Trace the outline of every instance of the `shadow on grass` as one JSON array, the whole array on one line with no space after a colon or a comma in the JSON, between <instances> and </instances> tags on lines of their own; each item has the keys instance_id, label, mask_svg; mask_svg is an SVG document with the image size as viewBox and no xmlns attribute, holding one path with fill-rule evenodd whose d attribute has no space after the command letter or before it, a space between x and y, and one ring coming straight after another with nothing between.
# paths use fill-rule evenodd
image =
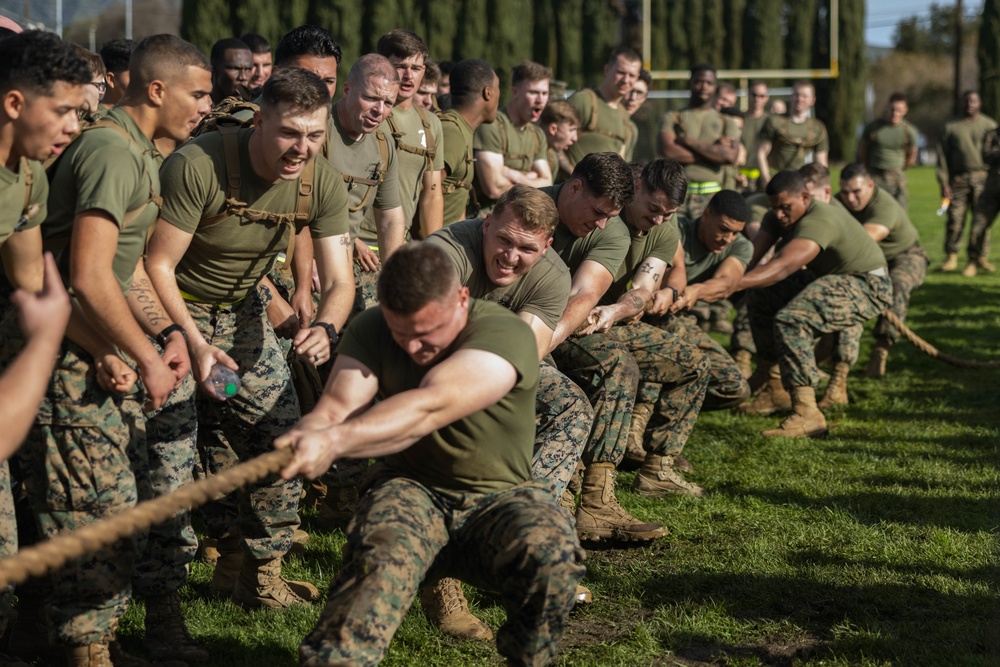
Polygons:
<instances>
[{"instance_id":1,"label":"shadow on grass","mask_svg":"<svg viewBox=\"0 0 1000 667\"><path fill-rule=\"evenodd\" d=\"M655 574L647 579L641 595L644 606L655 608L679 604L686 606L722 606L728 615L741 621L759 624L791 623L809 634L799 650L788 638L776 640L774 646L792 646L792 650L780 649L776 654L769 643L718 642L712 636L683 628L664 627L659 639L680 658L710 663L726 655L755 654L767 664L790 665L814 650L856 664L884 661L902 665L992 664L1000 650L995 621L1000 615L1000 605L996 596L947 594L914 584L830 584L799 576L695 573Z\"/></svg>"},{"instance_id":2,"label":"shadow on grass","mask_svg":"<svg viewBox=\"0 0 1000 667\"><path fill-rule=\"evenodd\" d=\"M813 549L805 549L796 553L788 559L789 563L803 567L816 566L854 568L860 567L875 570L884 569L903 574L917 576L945 576L969 582L977 582L994 586L1000 579L1000 565L996 564L965 569L943 567L929 562L902 564L868 558L850 558Z\"/></svg>"}]
</instances>

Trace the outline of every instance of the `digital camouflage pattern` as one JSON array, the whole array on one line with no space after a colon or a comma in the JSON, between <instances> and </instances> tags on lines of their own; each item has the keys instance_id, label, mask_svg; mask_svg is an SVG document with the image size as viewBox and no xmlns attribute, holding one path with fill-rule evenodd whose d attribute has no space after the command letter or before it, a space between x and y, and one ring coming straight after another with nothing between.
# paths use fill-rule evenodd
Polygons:
<instances>
[{"instance_id":1,"label":"digital camouflage pattern","mask_svg":"<svg viewBox=\"0 0 1000 667\"><path fill-rule=\"evenodd\" d=\"M974 211L985 191L987 174L984 170L952 176L950 180L952 196L947 213L947 222L944 246L945 253L957 253L965 224L967 212ZM988 251L988 241L984 240L981 245Z\"/></svg>"},{"instance_id":2,"label":"digital camouflage pattern","mask_svg":"<svg viewBox=\"0 0 1000 667\"><path fill-rule=\"evenodd\" d=\"M908 210L908 195L907 180L903 169L881 169L871 168L871 171L873 180L878 187L891 195L900 205L904 210Z\"/></svg>"},{"instance_id":3,"label":"digital camouflage pattern","mask_svg":"<svg viewBox=\"0 0 1000 667\"><path fill-rule=\"evenodd\" d=\"M497 632L497 650L514 665L545 665L556 655L567 617L574 605L574 587L584 573L583 557L570 514L559 508L549 489L533 481L502 491L485 494L436 492L407 477L384 477L375 482L361 500L344 548L344 567L331 584L329 598L318 623L300 646L301 665L313 666L337 664L378 665L426 577L428 584L444 576L455 576L468 583L498 592L507 612L507 622Z\"/></svg>"},{"instance_id":4,"label":"digital camouflage pattern","mask_svg":"<svg viewBox=\"0 0 1000 667\"><path fill-rule=\"evenodd\" d=\"M532 479L550 483L555 497L560 497L573 475L591 431L593 420L593 411L585 393L566 376L544 360L540 366L540 378L536 398L534 453L532 467Z\"/></svg>"},{"instance_id":5,"label":"digital camouflage pattern","mask_svg":"<svg viewBox=\"0 0 1000 667\"><path fill-rule=\"evenodd\" d=\"M18 550L17 527L14 499L12 494L10 468L7 461L2 461L0 465L0 559L4 559L14 555ZM0 635L4 634L11 619L12 602L14 587L11 585L0 589Z\"/></svg>"}]
</instances>

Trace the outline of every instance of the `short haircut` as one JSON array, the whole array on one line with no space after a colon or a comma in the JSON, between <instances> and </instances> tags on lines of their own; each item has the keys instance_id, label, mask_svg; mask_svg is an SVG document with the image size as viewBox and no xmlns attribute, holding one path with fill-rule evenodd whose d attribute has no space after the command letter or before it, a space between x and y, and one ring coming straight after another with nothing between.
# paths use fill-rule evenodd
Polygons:
<instances>
[{"instance_id":1,"label":"short haircut","mask_svg":"<svg viewBox=\"0 0 1000 667\"><path fill-rule=\"evenodd\" d=\"M53 33L35 30L30 30L3 38L0 42L0 94L16 89L26 93L50 95L56 82L61 81L74 85L82 85L91 81L93 77L88 63L68 44Z\"/></svg>"},{"instance_id":2,"label":"short haircut","mask_svg":"<svg viewBox=\"0 0 1000 667\"><path fill-rule=\"evenodd\" d=\"M374 77L383 77L393 84L399 84L399 76L397 71L387 58L376 53L371 53L360 57L352 66L347 78L347 83L357 88L365 81Z\"/></svg>"},{"instance_id":3,"label":"short haircut","mask_svg":"<svg viewBox=\"0 0 1000 667\"><path fill-rule=\"evenodd\" d=\"M313 25L302 25L291 30L281 38L275 50L274 59L274 65L281 67L285 67L293 60L303 56L312 56L322 58L335 58L338 65L341 63L342 55L341 47L327 30L321 27Z\"/></svg>"},{"instance_id":4,"label":"short haircut","mask_svg":"<svg viewBox=\"0 0 1000 667\"><path fill-rule=\"evenodd\" d=\"M812 82L804 80L800 80L793 83L793 91L802 88L809 88L812 92L815 97L816 91L815 86Z\"/></svg>"},{"instance_id":5,"label":"short haircut","mask_svg":"<svg viewBox=\"0 0 1000 667\"><path fill-rule=\"evenodd\" d=\"M638 80L646 84L648 89L652 87L652 77L650 72L644 68L641 68L639 75Z\"/></svg>"},{"instance_id":6,"label":"short haircut","mask_svg":"<svg viewBox=\"0 0 1000 667\"><path fill-rule=\"evenodd\" d=\"M639 53L630 47L618 47L611 52L607 61L607 65L614 65L619 57L621 57L628 62L641 62L642 59Z\"/></svg>"},{"instance_id":7,"label":"short haircut","mask_svg":"<svg viewBox=\"0 0 1000 667\"><path fill-rule=\"evenodd\" d=\"M118 75L129 70L130 58L138 43L130 39L114 39L106 42L102 45L99 54L108 72Z\"/></svg>"},{"instance_id":8,"label":"short haircut","mask_svg":"<svg viewBox=\"0 0 1000 667\"><path fill-rule=\"evenodd\" d=\"M807 191L806 181L797 170L784 170L777 173L769 182L766 188L766 194L769 196L776 196L782 193L798 194Z\"/></svg>"},{"instance_id":9,"label":"short haircut","mask_svg":"<svg viewBox=\"0 0 1000 667\"><path fill-rule=\"evenodd\" d=\"M240 40L248 46L253 54L259 54L270 53L271 49L271 45L267 39L260 35L255 33L246 33L240 37Z\"/></svg>"},{"instance_id":10,"label":"short haircut","mask_svg":"<svg viewBox=\"0 0 1000 667\"><path fill-rule=\"evenodd\" d=\"M453 107L462 107L473 102L480 97L483 90L491 86L496 75L491 65L486 61L479 59L465 59L456 63L450 74L450 93Z\"/></svg>"},{"instance_id":11,"label":"short haircut","mask_svg":"<svg viewBox=\"0 0 1000 667\"><path fill-rule=\"evenodd\" d=\"M590 193L599 198L609 198L616 208L620 208L631 202L635 195L634 182L631 168L618 153L610 152L598 152L589 154L577 163L572 174L572 179L579 179Z\"/></svg>"},{"instance_id":12,"label":"short haircut","mask_svg":"<svg viewBox=\"0 0 1000 667\"><path fill-rule=\"evenodd\" d=\"M377 41L375 52L387 58L395 58L404 59L419 55L424 57L425 62L429 56L429 50L425 43L415 32L404 29L394 29L385 34Z\"/></svg>"},{"instance_id":13,"label":"short haircut","mask_svg":"<svg viewBox=\"0 0 1000 667\"><path fill-rule=\"evenodd\" d=\"M962 98L965 99L972 95L980 96L979 95L979 91L971 89L967 90L965 90L962 94Z\"/></svg>"},{"instance_id":14,"label":"short haircut","mask_svg":"<svg viewBox=\"0 0 1000 667\"><path fill-rule=\"evenodd\" d=\"M513 68L512 75L512 85L515 86L522 82L527 82L532 83L544 80L551 80L553 76L552 70L544 65L531 61L522 61Z\"/></svg>"},{"instance_id":15,"label":"short haircut","mask_svg":"<svg viewBox=\"0 0 1000 667\"><path fill-rule=\"evenodd\" d=\"M714 195L707 206L707 208L722 216L745 224L750 221L751 215L751 210L749 205L744 197L736 191L726 189L720 191Z\"/></svg>"},{"instance_id":16,"label":"short haircut","mask_svg":"<svg viewBox=\"0 0 1000 667\"><path fill-rule=\"evenodd\" d=\"M521 227L530 232L544 231L547 237L551 237L555 230L559 220L558 210L554 201L549 195L536 188L521 184L517 184L501 195L493 209L492 216L497 219L509 208Z\"/></svg>"},{"instance_id":17,"label":"short haircut","mask_svg":"<svg viewBox=\"0 0 1000 667\"><path fill-rule=\"evenodd\" d=\"M414 241L403 246L394 252L383 264L377 285L377 296L381 307L395 314L410 315L417 312L430 303L444 300L456 291L460 284L458 274L454 263L443 249L432 243Z\"/></svg>"},{"instance_id":18,"label":"short haircut","mask_svg":"<svg viewBox=\"0 0 1000 667\"><path fill-rule=\"evenodd\" d=\"M214 43L211 49L210 60L213 66L222 65L225 58L225 52L229 50L245 50L250 51L250 47L242 41L236 38L224 38Z\"/></svg>"},{"instance_id":19,"label":"short haircut","mask_svg":"<svg viewBox=\"0 0 1000 667\"><path fill-rule=\"evenodd\" d=\"M670 201L679 206L684 203L688 187L687 178L683 166L675 160L667 158L658 158L645 165L640 175L640 180L644 189L651 193L663 192Z\"/></svg>"},{"instance_id":20,"label":"short haircut","mask_svg":"<svg viewBox=\"0 0 1000 667\"><path fill-rule=\"evenodd\" d=\"M895 92L889 96L889 104L897 102L902 102L906 103L908 101L905 93L901 92Z\"/></svg>"},{"instance_id":21,"label":"short haircut","mask_svg":"<svg viewBox=\"0 0 1000 667\"><path fill-rule=\"evenodd\" d=\"M858 177L867 180L872 179L872 175L866 166L860 163L852 163L845 166L841 172L840 177L841 182L851 180Z\"/></svg>"},{"instance_id":22,"label":"short haircut","mask_svg":"<svg viewBox=\"0 0 1000 667\"><path fill-rule=\"evenodd\" d=\"M422 84L431 84L436 85L440 82L441 76L441 70L437 63L429 59L425 59L425 69L424 76L422 80Z\"/></svg>"},{"instance_id":23,"label":"short haircut","mask_svg":"<svg viewBox=\"0 0 1000 667\"><path fill-rule=\"evenodd\" d=\"M261 108L273 108L280 104L288 104L292 109L301 113L310 113L331 103L331 98L328 88L322 79L314 73L298 67L283 67L274 71L272 75L261 88Z\"/></svg>"},{"instance_id":24,"label":"short haircut","mask_svg":"<svg viewBox=\"0 0 1000 667\"><path fill-rule=\"evenodd\" d=\"M691 68L690 75L689 79L694 79L696 75L706 71L716 74L717 72L716 68L712 65L708 63L700 63L695 65Z\"/></svg>"},{"instance_id":25,"label":"short haircut","mask_svg":"<svg viewBox=\"0 0 1000 667\"><path fill-rule=\"evenodd\" d=\"M454 68L457 62L446 60L438 63L442 75L449 75Z\"/></svg>"},{"instance_id":26,"label":"short haircut","mask_svg":"<svg viewBox=\"0 0 1000 667\"><path fill-rule=\"evenodd\" d=\"M563 100L550 100L540 115L539 124L545 126L554 123L558 124L565 123L570 123L579 127L580 123L579 116L575 108L567 102Z\"/></svg>"},{"instance_id":27,"label":"short haircut","mask_svg":"<svg viewBox=\"0 0 1000 667\"><path fill-rule=\"evenodd\" d=\"M101 57L97 54L76 44L70 46L76 51L77 55L86 61L93 77L98 77L103 78L107 70Z\"/></svg>"},{"instance_id":28,"label":"short haircut","mask_svg":"<svg viewBox=\"0 0 1000 667\"><path fill-rule=\"evenodd\" d=\"M160 34L147 37L138 44L132 54L129 69L130 73L129 92L133 93L146 89L154 80L161 80L169 84L187 76L187 68L194 67L211 71L211 65L202 52L192 44L176 36L167 34Z\"/></svg>"},{"instance_id":29,"label":"short haircut","mask_svg":"<svg viewBox=\"0 0 1000 667\"><path fill-rule=\"evenodd\" d=\"M828 167L816 162L801 166L798 171L808 186L809 184L820 187L826 187L830 185L830 173Z\"/></svg>"},{"instance_id":30,"label":"short haircut","mask_svg":"<svg viewBox=\"0 0 1000 667\"><path fill-rule=\"evenodd\" d=\"M762 85L768 88L768 86L766 82L762 80L754 80L749 83L748 89L751 90L755 87Z\"/></svg>"},{"instance_id":31,"label":"short haircut","mask_svg":"<svg viewBox=\"0 0 1000 667\"><path fill-rule=\"evenodd\" d=\"M717 86L716 94L724 92L729 92L736 93L737 91L736 87L731 83L727 81L720 81Z\"/></svg>"}]
</instances>

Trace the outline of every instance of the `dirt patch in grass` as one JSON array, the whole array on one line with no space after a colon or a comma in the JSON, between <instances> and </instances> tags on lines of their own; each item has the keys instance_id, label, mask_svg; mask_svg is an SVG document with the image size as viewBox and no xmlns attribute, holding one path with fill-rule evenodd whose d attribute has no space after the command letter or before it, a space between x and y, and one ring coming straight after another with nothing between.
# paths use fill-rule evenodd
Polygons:
<instances>
[{"instance_id":1,"label":"dirt patch in grass","mask_svg":"<svg viewBox=\"0 0 1000 667\"><path fill-rule=\"evenodd\" d=\"M771 667L797 667L809 659L824 643L817 638L809 636L794 641L780 640L745 646L737 646L717 644L698 644L681 650L669 658L667 663L686 667L722 667L732 664L734 660L742 664L745 658L757 658L761 664Z\"/></svg>"}]
</instances>

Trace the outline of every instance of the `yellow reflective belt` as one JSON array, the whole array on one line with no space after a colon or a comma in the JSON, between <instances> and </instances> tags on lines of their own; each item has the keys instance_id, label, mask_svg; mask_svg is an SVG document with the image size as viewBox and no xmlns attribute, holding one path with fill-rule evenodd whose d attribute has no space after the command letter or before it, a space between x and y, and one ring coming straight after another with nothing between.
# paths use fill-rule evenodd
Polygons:
<instances>
[{"instance_id":1,"label":"yellow reflective belt","mask_svg":"<svg viewBox=\"0 0 1000 667\"><path fill-rule=\"evenodd\" d=\"M750 179L756 179L760 177L760 169L740 168L740 174Z\"/></svg>"},{"instance_id":2,"label":"yellow reflective belt","mask_svg":"<svg viewBox=\"0 0 1000 667\"><path fill-rule=\"evenodd\" d=\"M719 192L722 188L720 182L695 182L693 183L689 183L688 189L688 193L697 195L712 194Z\"/></svg>"},{"instance_id":3,"label":"yellow reflective belt","mask_svg":"<svg viewBox=\"0 0 1000 667\"><path fill-rule=\"evenodd\" d=\"M184 290L179 290L182 297L185 301L204 304L225 306L238 304L246 298L246 295L234 301L228 302L216 302L206 301L183 291Z\"/></svg>"}]
</instances>

